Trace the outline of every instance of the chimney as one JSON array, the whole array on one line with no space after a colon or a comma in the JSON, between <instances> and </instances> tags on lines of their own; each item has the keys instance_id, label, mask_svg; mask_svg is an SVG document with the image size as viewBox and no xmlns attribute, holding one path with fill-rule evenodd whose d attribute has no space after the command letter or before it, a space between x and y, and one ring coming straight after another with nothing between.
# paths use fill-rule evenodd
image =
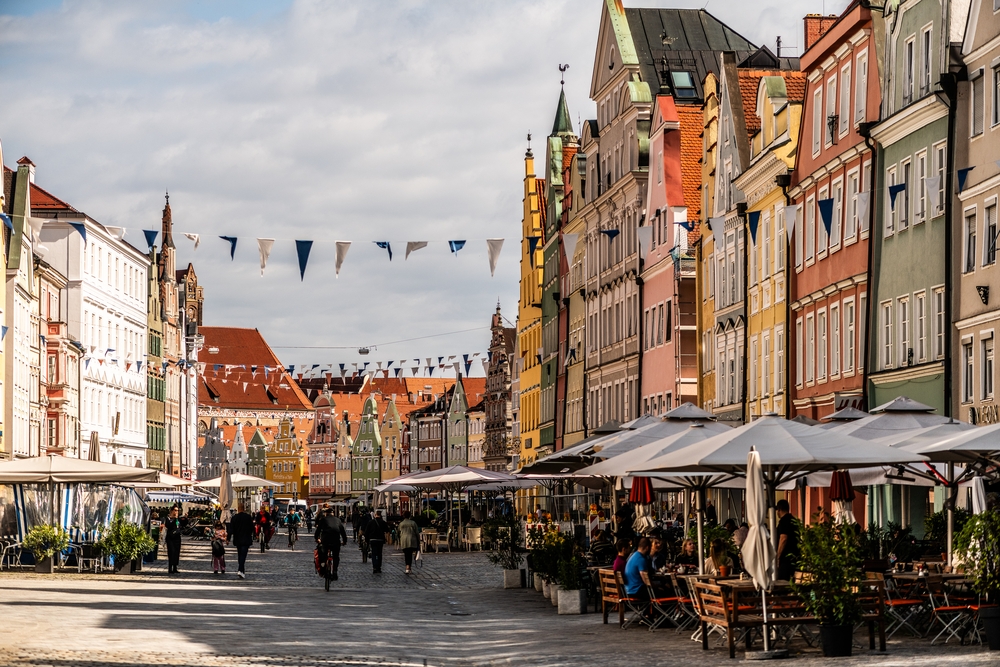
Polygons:
<instances>
[{"instance_id":1,"label":"chimney","mask_svg":"<svg viewBox=\"0 0 1000 667\"><path fill-rule=\"evenodd\" d=\"M825 16L818 14L809 14L804 17L804 51L806 51L814 45L834 24L838 20L839 16L835 14Z\"/></svg>"},{"instance_id":2,"label":"chimney","mask_svg":"<svg viewBox=\"0 0 1000 667\"><path fill-rule=\"evenodd\" d=\"M17 161L17 165L27 165L28 169L29 183L35 183L35 164L26 156L24 156Z\"/></svg>"}]
</instances>

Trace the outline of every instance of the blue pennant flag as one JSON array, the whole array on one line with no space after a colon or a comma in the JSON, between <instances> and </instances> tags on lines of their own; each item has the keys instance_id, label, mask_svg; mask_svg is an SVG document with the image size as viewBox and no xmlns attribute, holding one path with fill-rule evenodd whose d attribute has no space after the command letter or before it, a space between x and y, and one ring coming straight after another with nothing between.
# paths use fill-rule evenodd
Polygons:
<instances>
[{"instance_id":1,"label":"blue pennant flag","mask_svg":"<svg viewBox=\"0 0 1000 667\"><path fill-rule=\"evenodd\" d=\"M143 230L148 247L151 249L155 246L158 234L158 230Z\"/></svg>"},{"instance_id":2,"label":"blue pennant flag","mask_svg":"<svg viewBox=\"0 0 1000 667\"><path fill-rule=\"evenodd\" d=\"M234 258L238 237L222 236L218 237L229 242L231 245L231 260L235 259Z\"/></svg>"},{"instance_id":3,"label":"blue pennant flag","mask_svg":"<svg viewBox=\"0 0 1000 667\"><path fill-rule=\"evenodd\" d=\"M606 235L609 239L609 243L613 241L620 233L620 230L616 229L609 229L605 230L600 230L601 233Z\"/></svg>"},{"instance_id":4,"label":"blue pennant flag","mask_svg":"<svg viewBox=\"0 0 1000 667\"><path fill-rule=\"evenodd\" d=\"M141 370L143 362L141 361L137 361L136 364L137 368L137 372L141 372Z\"/></svg>"},{"instance_id":5,"label":"blue pennant flag","mask_svg":"<svg viewBox=\"0 0 1000 667\"><path fill-rule=\"evenodd\" d=\"M444 357L443 356L439 356L438 359L438 363L440 366L443 362Z\"/></svg>"},{"instance_id":6,"label":"blue pennant flag","mask_svg":"<svg viewBox=\"0 0 1000 667\"><path fill-rule=\"evenodd\" d=\"M690 232L694 231L695 225L694 221L688 221L684 220L686 221L682 221L675 223L683 227L686 231Z\"/></svg>"},{"instance_id":7,"label":"blue pennant flag","mask_svg":"<svg viewBox=\"0 0 1000 667\"><path fill-rule=\"evenodd\" d=\"M81 236L85 244L87 243L87 239L86 228L85 223L77 222L67 221L69 225L73 227Z\"/></svg>"},{"instance_id":8,"label":"blue pennant flag","mask_svg":"<svg viewBox=\"0 0 1000 667\"><path fill-rule=\"evenodd\" d=\"M756 235L761 215L761 211L750 211L748 214L748 222L753 245L756 245Z\"/></svg>"},{"instance_id":9,"label":"blue pennant flag","mask_svg":"<svg viewBox=\"0 0 1000 667\"><path fill-rule=\"evenodd\" d=\"M0 341L2 341L5 337L10 327L6 326L2 326L2 328L0 328Z\"/></svg>"},{"instance_id":10,"label":"blue pennant flag","mask_svg":"<svg viewBox=\"0 0 1000 667\"><path fill-rule=\"evenodd\" d=\"M392 253L391 246L389 241L376 241L374 242L379 248L387 250L390 263L392 259Z\"/></svg>"},{"instance_id":11,"label":"blue pennant flag","mask_svg":"<svg viewBox=\"0 0 1000 667\"><path fill-rule=\"evenodd\" d=\"M213 370L216 374L220 369L221 371L222 365L220 364L214 364L213 366Z\"/></svg>"},{"instance_id":12,"label":"blue pennant flag","mask_svg":"<svg viewBox=\"0 0 1000 667\"><path fill-rule=\"evenodd\" d=\"M832 226L833 216L834 199L830 198L816 201L822 221L828 237L830 236Z\"/></svg>"},{"instance_id":13,"label":"blue pennant flag","mask_svg":"<svg viewBox=\"0 0 1000 667\"><path fill-rule=\"evenodd\" d=\"M901 184L891 185L888 188L890 198L890 206L891 210L894 210L897 195L906 189L906 184L905 183Z\"/></svg>"},{"instance_id":14,"label":"blue pennant flag","mask_svg":"<svg viewBox=\"0 0 1000 667\"><path fill-rule=\"evenodd\" d=\"M426 369L428 373L428 375L432 377L435 369L433 366L428 366Z\"/></svg>"},{"instance_id":15,"label":"blue pennant flag","mask_svg":"<svg viewBox=\"0 0 1000 667\"><path fill-rule=\"evenodd\" d=\"M393 369L395 373L395 377L397 377L398 378L402 370L402 368L397 368Z\"/></svg>"},{"instance_id":16,"label":"blue pennant flag","mask_svg":"<svg viewBox=\"0 0 1000 667\"><path fill-rule=\"evenodd\" d=\"M448 241L451 252L457 255L458 251L462 250L467 241L464 240L451 240Z\"/></svg>"},{"instance_id":17,"label":"blue pennant flag","mask_svg":"<svg viewBox=\"0 0 1000 667\"><path fill-rule=\"evenodd\" d=\"M251 365L251 371L252 375L256 373L258 367L255 365Z\"/></svg>"},{"instance_id":18,"label":"blue pennant flag","mask_svg":"<svg viewBox=\"0 0 1000 667\"><path fill-rule=\"evenodd\" d=\"M963 191L968 175L975 167L974 166L957 170L957 190L959 194Z\"/></svg>"},{"instance_id":19,"label":"blue pennant flag","mask_svg":"<svg viewBox=\"0 0 1000 667\"><path fill-rule=\"evenodd\" d=\"M467 376L470 371L472 363L469 359L469 354L463 354L464 363L465 367L465 372Z\"/></svg>"},{"instance_id":20,"label":"blue pennant flag","mask_svg":"<svg viewBox=\"0 0 1000 667\"><path fill-rule=\"evenodd\" d=\"M538 246L541 240L541 236L528 236L527 239L528 243L528 247L529 261L531 267L535 267L535 254Z\"/></svg>"},{"instance_id":21,"label":"blue pennant flag","mask_svg":"<svg viewBox=\"0 0 1000 667\"><path fill-rule=\"evenodd\" d=\"M304 279L304 274L310 253L313 241L309 240L295 240L296 250L300 272L300 281Z\"/></svg>"},{"instance_id":22,"label":"blue pennant flag","mask_svg":"<svg viewBox=\"0 0 1000 667\"><path fill-rule=\"evenodd\" d=\"M9 230L13 231L13 224L11 219L4 213L0 212L0 219L2 219L3 223Z\"/></svg>"}]
</instances>

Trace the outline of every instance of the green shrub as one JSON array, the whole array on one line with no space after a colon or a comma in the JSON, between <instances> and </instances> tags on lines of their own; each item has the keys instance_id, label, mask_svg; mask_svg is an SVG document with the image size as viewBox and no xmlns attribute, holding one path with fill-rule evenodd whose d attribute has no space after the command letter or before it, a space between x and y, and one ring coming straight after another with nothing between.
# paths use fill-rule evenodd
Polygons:
<instances>
[{"instance_id":1,"label":"green shrub","mask_svg":"<svg viewBox=\"0 0 1000 667\"><path fill-rule=\"evenodd\" d=\"M565 590L578 590L584 587L584 580L581 574L583 567L583 561L577 556L573 556L568 559L559 560L558 575L558 583L561 588Z\"/></svg>"},{"instance_id":2,"label":"green shrub","mask_svg":"<svg viewBox=\"0 0 1000 667\"><path fill-rule=\"evenodd\" d=\"M938 551L943 552L946 550L947 535L947 511L943 510L925 517L924 523L925 533L924 540L932 543L937 546ZM954 535L960 533L970 516L969 511L957 508L953 511Z\"/></svg>"},{"instance_id":3,"label":"green shrub","mask_svg":"<svg viewBox=\"0 0 1000 667\"><path fill-rule=\"evenodd\" d=\"M852 524L835 523L826 512L817 515L808 527L797 521L800 538L799 570L808 574L803 583L792 583L792 588L802 600L809 613L816 617L821 624L838 626L853 625L860 621L863 610L854 592L861 583L861 573L862 555L857 527Z\"/></svg>"},{"instance_id":4,"label":"green shrub","mask_svg":"<svg viewBox=\"0 0 1000 667\"><path fill-rule=\"evenodd\" d=\"M489 561L494 565L509 570L520 569L523 560L522 549L520 543L520 523L516 516L512 515L508 517L496 517L485 522L482 527L483 536L490 542L492 549L488 556Z\"/></svg>"},{"instance_id":5,"label":"green shrub","mask_svg":"<svg viewBox=\"0 0 1000 667\"><path fill-rule=\"evenodd\" d=\"M862 558L872 560L878 560L894 558L898 561L907 562L912 560L917 554L918 547L909 527L903 528L898 524L889 521L884 529L875 524L871 523L866 531L862 531L859 536L859 547Z\"/></svg>"},{"instance_id":6,"label":"green shrub","mask_svg":"<svg viewBox=\"0 0 1000 667\"><path fill-rule=\"evenodd\" d=\"M140 558L154 549L156 544L141 526L128 522L125 518L125 510L120 510L97 544L102 551L113 556L117 567Z\"/></svg>"},{"instance_id":7,"label":"green shrub","mask_svg":"<svg viewBox=\"0 0 1000 667\"><path fill-rule=\"evenodd\" d=\"M69 534L60 527L55 527L48 525L40 524L32 527L22 541L22 546L33 554L36 562L49 558L65 549L69 544Z\"/></svg>"},{"instance_id":8,"label":"green shrub","mask_svg":"<svg viewBox=\"0 0 1000 667\"><path fill-rule=\"evenodd\" d=\"M956 536L954 544L956 552L973 589L980 594L990 596L991 600L996 602L1000 593L1000 513L991 510L968 518L961 532Z\"/></svg>"}]
</instances>

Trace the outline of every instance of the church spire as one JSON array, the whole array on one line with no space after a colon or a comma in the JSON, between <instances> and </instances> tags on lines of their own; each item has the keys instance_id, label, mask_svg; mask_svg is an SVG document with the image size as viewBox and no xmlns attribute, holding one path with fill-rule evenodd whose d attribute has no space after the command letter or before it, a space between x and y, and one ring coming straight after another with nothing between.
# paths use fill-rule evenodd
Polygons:
<instances>
[{"instance_id":1,"label":"church spire","mask_svg":"<svg viewBox=\"0 0 1000 667\"><path fill-rule=\"evenodd\" d=\"M550 136L574 135L572 124L564 89L564 81L565 71L570 68L568 64L558 66L561 73L561 90L552 132Z\"/></svg>"},{"instance_id":2,"label":"church spire","mask_svg":"<svg viewBox=\"0 0 1000 667\"><path fill-rule=\"evenodd\" d=\"M175 246L172 237L172 217L171 208L169 202L169 192L167 191L165 195L165 205L162 216L162 248L174 248Z\"/></svg>"}]
</instances>

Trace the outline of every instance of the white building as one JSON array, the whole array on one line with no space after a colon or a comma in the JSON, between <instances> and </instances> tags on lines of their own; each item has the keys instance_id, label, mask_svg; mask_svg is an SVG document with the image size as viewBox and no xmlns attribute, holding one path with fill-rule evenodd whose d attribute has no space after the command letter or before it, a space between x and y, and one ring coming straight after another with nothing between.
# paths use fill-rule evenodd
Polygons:
<instances>
[{"instance_id":1,"label":"white building","mask_svg":"<svg viewBox=\"0 0 1000 667\"><path fill-rule=\"evenodd\" d=\"M41 229L41 257L68 277L67 302L69 335L82 343L86 351L81 372L81 443L88 450L92 431L97 431L101 445L101 460L132 466L146 466L146 372L147 301L149 258L121 238L123 229L105 226L76 211L75 219L62 217L47 221ZM87 239L71 225L69 221L84 224Z\"/></svg>"}]
</instances>

